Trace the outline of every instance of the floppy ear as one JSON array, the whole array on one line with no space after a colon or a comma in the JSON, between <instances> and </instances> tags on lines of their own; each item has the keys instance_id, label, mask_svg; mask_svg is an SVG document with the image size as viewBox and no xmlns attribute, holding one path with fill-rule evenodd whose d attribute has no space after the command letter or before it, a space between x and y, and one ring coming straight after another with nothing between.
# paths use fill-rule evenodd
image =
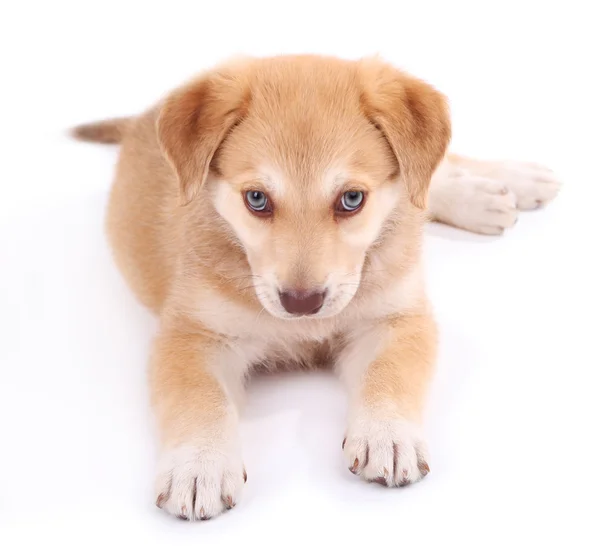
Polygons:
<instances>
[{"instance_id":1,"label":"floppy ear","mask_svg":"<svg viewBox=\"0 0 600 553\"><path fill-rule=\"evenodd\" d=\"M216 72L194 81L175 91L167 97L162 106L157 121L157 132L160 145L164 154L174 169L179 180L182 204L189 204L207 180L212 159L219 146L233 126L240 121L247 103L247 96L239 78L222 72Z\"/></svg>"},{"instance_id":2,"label":"floppy ear","mask_svg":"<svg viewBox=\"0 0 600 553\"><path fill-rule=\"evenodd\" d=\"M364 112L374 125L384 134L398 162L401 177L408 187L409 196L413 205L424 210L426 206L429 186L432 175L445 153L451 134L449 111L445 97L428 84L401 72L378 60L365 60L362 64L363 92L361 100Z\"/></svg>"}]
</instances>

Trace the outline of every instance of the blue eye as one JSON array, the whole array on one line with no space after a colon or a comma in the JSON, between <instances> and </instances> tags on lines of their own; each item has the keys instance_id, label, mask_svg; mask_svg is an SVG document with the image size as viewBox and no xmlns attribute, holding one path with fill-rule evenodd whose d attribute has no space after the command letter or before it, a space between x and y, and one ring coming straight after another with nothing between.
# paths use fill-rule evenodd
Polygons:
<instances>
[{"instance_id":1,"label":"blue eye","mask_svg":"<svg viewBox=\"0 0 600 553\"><path fill-rule=\"evenodd\" d=\"M258 215L266 215L272 213L270 202L268 196L264 192L257 190L251 190L244 193L244 199L247 207Z\"/></svg>"},{"instance_id":2,"label":"blue eye","mask_svg":"<svg viewBox=\"0 0 600 553\"><path fill-rule=\"evenodd\" d=\"M360 208L364 200L364 196L363 192L353 190L346 192L341 196L337 209L339 211L347 212L351 212L355 211Z\"/></svg>"}]
</instances>

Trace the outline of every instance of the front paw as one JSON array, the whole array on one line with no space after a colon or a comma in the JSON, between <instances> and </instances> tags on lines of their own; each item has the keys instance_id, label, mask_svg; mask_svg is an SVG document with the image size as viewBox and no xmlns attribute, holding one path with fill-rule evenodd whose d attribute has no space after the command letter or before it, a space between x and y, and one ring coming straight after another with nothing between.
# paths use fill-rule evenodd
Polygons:
<instances>
[{"instance_id":1,"label":"front paw","mask_svg":"<svg viewBox=\"0 0 600 553\"><path fill-rule=\"evenodd\" d=\"M425 442L417 425L403 418L377 418L361 416L354 419L349 428L342 445L349 470L369 482L375 482L389 487L404 486L419 481L429 473L428 456Z\"/></svg>"},{"instance_id":2,"label":"front paw","mask_svg":"<svg viewBox=\"0 0 600 553\"><path fill-rule=\"evenodd\" d=\"M179 518L187 520L206 520L236 505L247 477L237 445L231 445L224 447L202 444L189 444L167 450L161 455L156 483L156 506Z\"/></svg>"}]
</instances>

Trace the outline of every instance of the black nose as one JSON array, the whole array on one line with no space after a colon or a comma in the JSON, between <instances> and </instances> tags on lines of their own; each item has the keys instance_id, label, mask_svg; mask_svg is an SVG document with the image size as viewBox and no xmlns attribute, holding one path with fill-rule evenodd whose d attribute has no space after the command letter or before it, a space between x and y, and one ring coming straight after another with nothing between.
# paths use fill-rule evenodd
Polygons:
<instances>
[{"instance_id":1,"label":"black nose","mask_svg":"<svg viewBox=\"0 0 600 553\"><path fill-rule=\"evenodd\" d=\"M322 307L326 295L325 291L310 291L299 289L291 289L280 292L280 300L283 307L288 313L296 315L303 315L316 314Z\"/></svg>"}]
</instances>

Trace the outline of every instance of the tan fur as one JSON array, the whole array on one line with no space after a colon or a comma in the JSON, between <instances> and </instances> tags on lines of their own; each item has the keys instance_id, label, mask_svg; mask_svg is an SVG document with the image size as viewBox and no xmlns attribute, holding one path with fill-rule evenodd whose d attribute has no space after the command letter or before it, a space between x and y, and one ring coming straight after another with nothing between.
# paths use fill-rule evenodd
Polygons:
<instances>
[{"instance_id":1,"label":"tan fur","mask_svg":"<svg viewBox=\"0 0 600 553\"><path fill-rule=\"evenodd\" d=\"M314 55L242 60L215 69L173 92L158 106L135 118L79 127L78 137L123 141L108 211L107 229L117 263L138 298L161 317L161 329L153 351L150 382L163 448L157 484L158 505L183 518L208 518L236 501L242 468L237 437L237 411L246 375L250 369L319 365L335 366L350 391L349 427L345 452L352 471L393 486L416 481L428 472L425 447L418 428L436 353L436 330L424 292L420 266L421 238L430 179L443 157L451 135L446 100L430 86L376 59L353 62ZM278 288L329 289L322 311L311 317L290 317L280 306ZM333 210L337 196L358 187L368 198L360 214L340 219ZM276 208L269 220L252 215L242 200L246 189L268 192Z\"/></svg>"},{"instance_id":2,"label":"tan fur","mask_svg":"<svg viewBox=\"0 0 600 553\"><path fill-rule=\"evenodd\" d=\"M115 118L96 123L86 124L80 125L72 129L72 136L77 139L85 141L105 143L109 144L121 142L131 120L130 118Z\"/></svg>"},{"instance_id":3,"label":"tan fur","mask_svg":"<svg viewBox=\"0 0 600 553\"><path fill-rule=\"evenodd\" d=\"M218 425L220 418L224 417L223 406L225 402L225 395L217 380L206 367L207 360L211 357L210 351L219 346L219 340L187 330L182 332L170 331L162 333L155 342L150 371L152 402L157 414L160 432L165 443L171 445L178 445L185 442L187 436L198 432L198 421L202 421L202 426L210 430L212 425ZM197 401L197 393L201 393L202 401Z\"/></svg>"},{"instance_id":4,"label":"tan fur","mask_svg":"<svg viewBox=\"0 0 600 553\"><path fill-rule=\"evenodd\" d=\"M437 331L430 314L425 313L398 318L389 322L389 341L365 373L364 392L367 403L374 403L385 398L392 404L398 403L403 415L412 420L419 421L423 411L427 389L427 384L433 370L437 348Z\"/></svg>"}]
</instances>

